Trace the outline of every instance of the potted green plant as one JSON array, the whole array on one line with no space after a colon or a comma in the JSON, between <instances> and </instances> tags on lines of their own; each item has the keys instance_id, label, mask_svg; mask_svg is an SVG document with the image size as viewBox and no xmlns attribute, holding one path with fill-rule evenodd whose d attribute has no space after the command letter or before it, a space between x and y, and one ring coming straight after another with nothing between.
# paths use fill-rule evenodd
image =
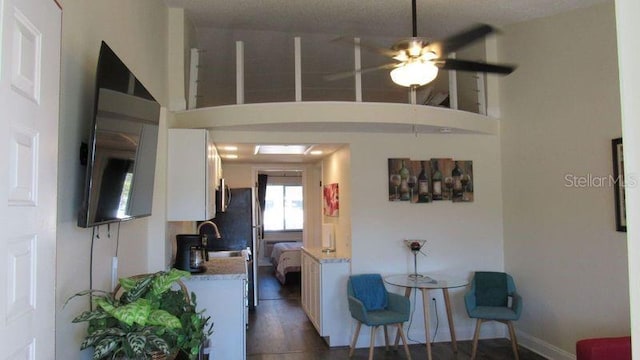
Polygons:
<instances>
[{"instance_id":1,"label":"potted green plant","mask_svg":"<svg viewBox=\"0 0 640 360\"><path fill-rule=\"evenodd\" d=\"M200 351L202 345L211 334L213 325L208 317L203 317L203 311L196 312L196 300L194 292L190 294L180 279L191 275L187 272L175 269L166 272L162 272L120 279L115 291L111 293L98 290L86 290L71 297L88 295L92 296L92 309L84 312L73 320L74 323L88 322L87 334L81 345L81 349L94 348L93 359L169 359L177 357L196 359Z\"/></svg>"}]
</instances>

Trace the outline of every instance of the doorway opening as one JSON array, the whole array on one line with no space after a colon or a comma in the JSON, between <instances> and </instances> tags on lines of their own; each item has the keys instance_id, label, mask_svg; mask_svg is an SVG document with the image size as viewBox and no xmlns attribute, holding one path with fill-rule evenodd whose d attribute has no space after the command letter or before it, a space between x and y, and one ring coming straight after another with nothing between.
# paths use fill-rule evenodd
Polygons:
<instances>
[{"instance_id":1,"label":"doorway opening","mask_svg":"<svg viewBox=\"0 0 640 360\"><path fill-rule=\"evenodd\" d=\"M256 259L258 264L258 300L275 300L285 297L299 296L300 272L301 268L300 251L304 238L305 210L306 206L305 191L306 176L304 167L293 167L289 166L284 168L255 169L258 198L260 206L258 207L261 229L259 229Z\"/></svg>"},{"instance_id":2,"label":"doorway opening","mask_svg":"<svg viewBox=\"0 0 640 360\"><path fill-rule=\"evenodd\" d=\"M300 248L313 221L309 220L310 216L320 216L311 209L318 204L313 200L320 195L314 195L309 181L316 182L314 167L308 164L284 164L271 166L254 168L254 177L257 189L261 222L263 228L258 231L256 260L258 265L257 276L257 283L259 306L250 314L247 338L247 355L288 353L292 351L303 352L326 348L326 344L318 334L301 307L301 252ZM261 189L264 194L264 200L260 195ZM299 334L293 337L285 334Z\"/></svg>"}]
</instances>

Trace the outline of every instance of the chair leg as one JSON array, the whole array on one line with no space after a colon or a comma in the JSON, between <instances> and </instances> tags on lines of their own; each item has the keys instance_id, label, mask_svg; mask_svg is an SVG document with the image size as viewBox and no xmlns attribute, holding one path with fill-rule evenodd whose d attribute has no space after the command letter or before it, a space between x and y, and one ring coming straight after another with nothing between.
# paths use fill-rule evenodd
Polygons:
<instances>
[{"instance_id":1,"label":"chair leg","mask_svg":"<svg viewBox=\"0 0 640 360\"><path fill-rule=\"evenodd\" d=\"M517 340L514 327L512 321L507 321L507 323L511 339L512 346L515 358L515 360L519 360L519 357Z\"/></svg>"},{"instance_id":2,"label":"chair leg","mask_svg":"<svg viewBox=\"0 0 640 360\"><path fill-rule=\"evenodd\" d=\"M472 349L471 360L474 360L476 356L478 341L480 330L481 325L483 321L482 319L477 319L475 331L473 341Z\"/></svg>"},{"instance_id":3,"label":"chair leg","mask_svg":"<svg viewBox=\"0 0 640 360\"><path fill-rule=\"evenodd\" d=\"M397 325L398 329L398 333L402 339L404 345L404 349L408 359L411 360L411 357L410 352L408 346L407 340L404 333L402 325L402 323L398 323Z\"/></svg>"},{"instance_id":4,"label":"chair leg","mask_svg":"<svg viewBox=\"0 0 640 360\"><path fill-rule=\"evenodd\" d=\"M349 353L349 357L352 357L354 352L357 339L358 338L362 323L359 320L352 340L351 347Z\"/></svg>"},{"instance_id":5,"label":"chair leg","mask_svg":"<svg viewBox=\"0 0 640 360\"><path fill-rule=\"evenodd\" d=\"M385 346L385 351L389 352L389 343L388 332L387 325L384 325L383 328L384 328Z\"/></svg>"},{"instance_id":6,"label":"chair leg","mask_svg":"<svg viewBox=\"0 0 640 360\"><path fill-rule=\"evenodd\" d=\"M375 333L377 329L377 326L371 326L371 336L369 354L369 360L373 360L374 347L375 343Z\"/></svg>"}]
</instances>

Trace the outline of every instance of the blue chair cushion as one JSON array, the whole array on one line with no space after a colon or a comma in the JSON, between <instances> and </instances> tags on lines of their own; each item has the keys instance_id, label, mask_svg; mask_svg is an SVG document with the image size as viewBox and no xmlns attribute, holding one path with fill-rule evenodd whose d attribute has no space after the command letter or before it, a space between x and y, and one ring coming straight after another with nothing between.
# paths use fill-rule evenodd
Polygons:
<instances>
[{"instance_id":1,"label":"blue chair cushion","mask_svg":"<svg viewBox=\"0 0 640 360\"><path fill-rule=\"evenodd\" d=\"M376 311L369 311L367 314L368 322L366 325L372 326L376 326L389 324L402 323L408 321L409 313L402 313L393 311L385 310L380 310Z\"/></svg>"},{"instance_id":2,"label":"blue chair cushion","mask_svg":"<svg viewBox=\"0 0 640 360\"><path fill-rule=\"evenodd\" d=\"M478 306L472 309L468 309L468 313L470 317L475 318L485 319L492 320L518 320L519 316L515 311L509 308L505 307L483 306Z\"/></svg>"},{"instance_id":3,"label":"blue chair cushion","mask_svg":"<svg viewBox=\"0 0 640 360\"><path fill-rule=\"evenodd\" d=\"M362 302L367 311L385 310L388 304L387 292L381 277L379 274L363 274L361 275L354 275L350 277L352 290L355 297Z\"/></svg>"},{"instance_id":4,"label":"blue chair cushion","mask_svg":"<svg viewBox=\"0 0 640 360\"><path fill-rule=\"evenodd\" d=\"M507 307L507 297L508 293L507 288L507 274L500 272L476 272L474 280L475 280L475 288L476 306L482 306Z\"/></svg>"}]
</instances>

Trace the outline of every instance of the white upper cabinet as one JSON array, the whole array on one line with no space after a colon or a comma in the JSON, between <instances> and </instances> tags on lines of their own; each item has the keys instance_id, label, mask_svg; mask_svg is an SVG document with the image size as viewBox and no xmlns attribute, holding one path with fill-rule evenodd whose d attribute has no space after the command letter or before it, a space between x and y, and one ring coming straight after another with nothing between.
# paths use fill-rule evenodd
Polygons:
<instances>
[{"instance_id":1,"label":"white upper cabinet","mask_svg":"<svg viewBox=\"0 0 640 360\"><path fill-rule=\"evenodd\" d=\"M167 189L167 221L198 221L207 220L215 217L216 207L215 194L220 178L219 164L220 160L209 130L204 129L169 129L168 138L168 166Z\"/></svg>"}]
</instances>

